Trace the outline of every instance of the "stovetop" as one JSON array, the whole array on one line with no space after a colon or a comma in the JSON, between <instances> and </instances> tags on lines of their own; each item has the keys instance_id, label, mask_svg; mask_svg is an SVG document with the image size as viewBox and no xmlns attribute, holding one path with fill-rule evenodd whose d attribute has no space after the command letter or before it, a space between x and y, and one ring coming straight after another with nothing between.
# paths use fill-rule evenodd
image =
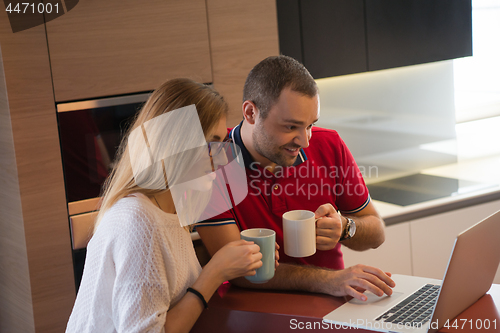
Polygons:
<instances>
[{"instance_id":1,"label":"stovetop","mask_svg":"<svg viewBox=\"0 0 500 333\"><path fill-rule=\"evenodd\" d=\"M367 185L372 199L402 206L405 206L460 194L476 191L495 186L494 184L490 184L471 181L423 174L415 174L408 176L402 177Z\"/></svg>"}]
</instances>

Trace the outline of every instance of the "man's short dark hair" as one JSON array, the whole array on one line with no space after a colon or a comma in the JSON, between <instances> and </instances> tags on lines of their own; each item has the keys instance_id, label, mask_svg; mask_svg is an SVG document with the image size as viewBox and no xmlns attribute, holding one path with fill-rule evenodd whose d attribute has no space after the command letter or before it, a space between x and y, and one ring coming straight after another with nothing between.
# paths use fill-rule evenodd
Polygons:
<instances>
[{"instance_id":1,"label":"man's short dark hair","mask_svg":"<svg viewBox=\"0 0 500 333\"><path fill-rule=\"evenodd\" d=\"M307 69L299 61L287 56L281 55L269 57L263 60L250 71L245 83L243 93L243 101L249 100L253 102L259 110L261 119L266 118L270 109L277 101L283 89L290 87L294 91L312 98L318 94L318 89L315 81Z\"/></svg>"}]
</instances>

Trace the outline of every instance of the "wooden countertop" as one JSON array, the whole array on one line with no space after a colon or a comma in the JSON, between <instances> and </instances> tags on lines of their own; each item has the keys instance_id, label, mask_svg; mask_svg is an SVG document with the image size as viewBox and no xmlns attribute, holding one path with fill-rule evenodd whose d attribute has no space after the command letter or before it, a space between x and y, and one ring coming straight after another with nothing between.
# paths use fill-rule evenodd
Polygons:
<instances>
[{"instance_id":1,"label":"wooden countertop","mask_svg":"<svg viewBox=\"0 0 500 333\"><path fill-rule=\"evenodd\" d=\"M301 292L289 292L254 290L240 288L227 284L223 284L210 300L208 309L204 311L196 323L191 332L209 332L228 333L232 332L245 333L285 332L292 331L323 332L330 330L329 324L322 322L323 316L345 303L347 298L332 297L327 295ZM484 296L458 316L459 328L467 319L467 325L462 329L443 329L439 332L500 332L500 285L494 284L485 296ZM476 328L476 320L484 323L487 318L491 324L490 330ZM365 330L350 328L340 328L344 332L369 332ZM473 327L468 326L471 319ZM496 319L496 331L493 324ZM298 326L303 324L303 330ZM311 329L305 329L310 325Z\"/></svg>"}]
</instances>

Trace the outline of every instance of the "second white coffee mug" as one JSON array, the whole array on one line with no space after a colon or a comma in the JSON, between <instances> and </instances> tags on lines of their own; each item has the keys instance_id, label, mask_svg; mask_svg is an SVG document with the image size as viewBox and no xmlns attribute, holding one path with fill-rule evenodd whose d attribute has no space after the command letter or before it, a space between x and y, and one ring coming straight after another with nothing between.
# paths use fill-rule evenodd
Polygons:
<instances>
[{"instance_id":1,"label":"second white coffee mug","mask_svg":"<svg viewBox=\"0 0 500 333\"><path fill-rule=\"evenodd\" d=\"M284 253L291 257L306 257L315 254L316 250L316 227L315 223L316 221L314 212L303 210L295 210L284 213L282 217L283 221Z\"/></svg>"}]
</instances>

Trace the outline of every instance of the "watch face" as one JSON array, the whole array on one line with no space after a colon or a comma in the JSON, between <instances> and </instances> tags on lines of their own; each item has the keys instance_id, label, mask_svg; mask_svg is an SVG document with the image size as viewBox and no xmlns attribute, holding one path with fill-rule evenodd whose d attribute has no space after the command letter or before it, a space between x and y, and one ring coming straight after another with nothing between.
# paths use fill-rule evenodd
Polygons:
<instances>
[{"instance_id":1,"label":"watch face","mask_svg":"<svg viewBox=\"0 0 500 333\"><path fill-rule=\"evenodd\" d=\"M356 231L356 226L353 220L350 220L351 223L350 224L348 234L349 232L349 237L353 237Z\"/></svg>"}]
</instances>

